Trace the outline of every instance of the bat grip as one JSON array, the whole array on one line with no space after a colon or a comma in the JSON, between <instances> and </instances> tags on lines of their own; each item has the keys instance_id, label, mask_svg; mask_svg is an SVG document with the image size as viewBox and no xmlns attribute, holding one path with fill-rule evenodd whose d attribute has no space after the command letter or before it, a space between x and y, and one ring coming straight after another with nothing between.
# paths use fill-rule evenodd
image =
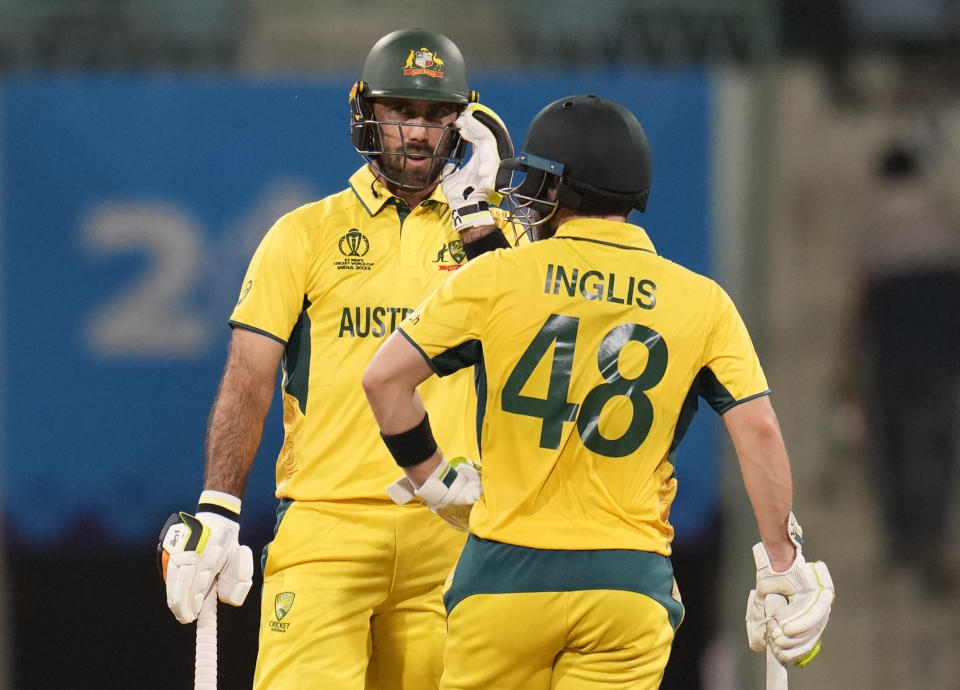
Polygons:
<instances>
[{"instance_id":1,"label":"bat grip","mask_svg":"<svg viewBox=\"0 0 960 690\"><path fill-rule=\"evenodd\" d=\"M204 600L197 619L196 634L195 673L194 690L216 690L217 686L217 587L214 581Z\"/></svg>"},{"instance_id":2,"label":"bat grip","mask_svg":"<svg viewBox=\"0 0 960 690\"><path fill-rule=\"evenodd\" d=\"M787 668L780 663L768 645L766 649L766 690L788 690L788 675ZM765 611L769 615L788 604L787 599L781 595L777 594L767 594L764 599Z\"/></svg>"}]
</instances>

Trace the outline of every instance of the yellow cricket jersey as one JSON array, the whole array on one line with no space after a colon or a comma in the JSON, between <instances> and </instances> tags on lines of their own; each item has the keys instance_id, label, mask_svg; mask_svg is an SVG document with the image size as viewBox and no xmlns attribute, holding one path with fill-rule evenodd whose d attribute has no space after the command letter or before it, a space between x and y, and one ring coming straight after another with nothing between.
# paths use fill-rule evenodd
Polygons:
<instances>
[{"instance_id":1,"label":"yellow cricket jersey","mask_svg":"<svg viewBox=\"0 0 960 690\"><path fill-rule=\"evenodd\" d=\"M539 549L635 549L669 555L673 531L667 518L677 488L670 457L693 416L699 394L719 413L745 400L768 393L767 384L745 326L729 297L716 283L657 255L644 230L634 225L595 219L578 219L563 224L554 238L479 257L456 274L402 324L401 331L425 356L440 376L479 363L478 393L482 406L481 454L484 495L472 511L470 531L481 538Z\"/></svg>"},{"instance_id":2,"label":"yellow cricket jersey","mask_svg":"<svg viewBox=\"0 0 960 690\"><path fill-rule=\"evenodd\" d=\"M361 385L361 376L378 346L425 297L466 262L461 240L452 227L449 207L440 189L401 219L405 206L377 181L367 166L352 175L348 189L285 214L266 234L251 261L230 323L268 336L284 344L282 391L285 438L276 466L277 496L301 500L387 499L384 488L402 474L381 440ZM471 372L463 371L452 382L429 381L420 388L436 434L452 452L477 458L475 403Z\"/></svg>"}]
</instances>

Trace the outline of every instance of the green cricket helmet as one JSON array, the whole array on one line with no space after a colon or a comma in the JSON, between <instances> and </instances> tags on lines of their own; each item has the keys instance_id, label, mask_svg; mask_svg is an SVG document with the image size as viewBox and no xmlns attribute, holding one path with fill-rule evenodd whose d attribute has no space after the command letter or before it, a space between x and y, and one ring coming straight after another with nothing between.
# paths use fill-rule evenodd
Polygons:
<instances>
[{"instance_id":1,"label":"green cricket helmet","mask_svg":"<svg viewBox=\"0 0 960 690\"><path fill-rule=\"evenodd\" d=\"M499 190L508 200L513 215L525 225L538 225L550 219L559 204L574 209L606 203L645 211L652 175L651 151L645 132L636 117L624 105L590 94L562 98L543 108L532 121L520 156L501 161L501 168L512 171L513 179L508 187ZM551 188L556 190L556 199L549 198Z\"/></svg>"},{"instance_id":2,"label":"green cricket helmet","mask_svg":"<svg viewBox=\"0 0 960 690\"><path fill-rule=\"evenodd\" d=\"M419 190L437 183L437 179L415 182L405 178L407 154L403 123L388 123L374 119L373 100L379 98L406 99L450 103L462 107L477 100L477 94L468 88L466 68L461 52L451 40L440 33L418 29L394 31L377 41L368 54L359 80L353 86L350 93L350 135L355 148L368 163L375 164L385 155L399 157L402 165L374 165L385 178L404 189ZM440 170L448 161L459 165L463 158L465 148L455 127L451 126L417 124L416 127L431 127L449 131L449 136L440 136L431 156L435 164L431 169ZM382 128L386 123L400 128L402 147L400 151L384 151ZM393 176L387 172L388 167L395 170ZM416 154L424 158L424 151Z\"/></svg>"}]
</instances>

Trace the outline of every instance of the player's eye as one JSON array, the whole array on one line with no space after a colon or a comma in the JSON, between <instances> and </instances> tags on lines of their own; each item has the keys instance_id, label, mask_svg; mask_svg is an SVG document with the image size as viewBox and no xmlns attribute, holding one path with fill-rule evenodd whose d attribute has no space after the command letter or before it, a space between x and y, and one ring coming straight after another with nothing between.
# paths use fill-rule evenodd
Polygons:
<instances>
[{"instance_id":1,"label":"player's eye","mask_svg":"<svg viewBox=\"0 0 960 690\"><path fill-rule=\"evenodd\" d=\"M443 120L456 112L455 108L445 104L431 107L428 113L428 117L432 120L437 121Z\"/></svg>"}]
</instances>

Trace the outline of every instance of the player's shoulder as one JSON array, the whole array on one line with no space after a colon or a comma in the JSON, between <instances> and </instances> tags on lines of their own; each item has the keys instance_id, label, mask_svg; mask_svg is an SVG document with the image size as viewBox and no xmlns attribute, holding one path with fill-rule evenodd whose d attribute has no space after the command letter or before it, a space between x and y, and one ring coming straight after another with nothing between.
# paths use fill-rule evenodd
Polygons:
<instances>
[{"instance_id":1,"label":"player's shoulder","mask_svg":"<svg viewBox=\"0 0 960 690\"><path fill-rule=\"evenodd\" d=\"M359 201L352 189L346 188L318 200L308 202L290 211L287 215L301 221L321 222L332 216L351 210L359 205Z\"/></svg>"},{"instance_id":2,"label":"player's shoulder","mask_svg":"<svg viewBox=\"0 0 960 690\"><path fill-rule=\"evenodd\" d=\"M323 230L323 228L341 224L342 219L355 213L360 206L359 202L351 189L347 188L318 200L305 203L283 214L276 222L276 226L288 231L299 232L312 235Z\"/></svg>"},{"instance_id":3,"label":"player's shoulder","mask_svg":"<svg viewBox=\"0 0 960 690\"><path fill-rule=\"evenodd\" d=\"M693 289L703 293L714 293L722 290L716 280L704 274L698 272L686 266L661 255L656 255L656 259L669 273L672 280L683 283Z\"/></svg>"}]
</instances>

